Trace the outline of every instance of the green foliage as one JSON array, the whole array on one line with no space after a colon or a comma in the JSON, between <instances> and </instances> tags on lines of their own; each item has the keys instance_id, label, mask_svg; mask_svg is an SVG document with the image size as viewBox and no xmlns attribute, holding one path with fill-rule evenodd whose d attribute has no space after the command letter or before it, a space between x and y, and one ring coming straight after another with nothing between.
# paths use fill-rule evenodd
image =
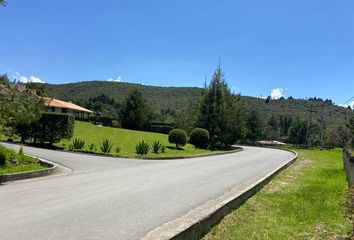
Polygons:
<instances>
[{"instance_id":1,"label":"green foliage","mask_svg":"<svg viewBox=\"0 0 354 240\"><path fill-rule=\"evenodd\" d=\"M6 166L5 165L8 160L8 152L4 147L0 146L0 167Z\"/></svg>"},{"instance_id":2,"label":"green foliage","mask_svg":"<svg viewBox=\"0 0 354 240\"><path fill-rule=\"evenodd\" d=\"M114 99L111 98L104 94L102 94L97 96L89 98L84 105L87 108L92 110L97 113L100 113L101 116L108 116L116 118L119 117L118 110L120 108L120 104L116 103ZM108 126L112 126L110 125L105 125Z\"/></svg>"},{"instance_id":3,"label":"green foliage","mask_svg":"<svg viewBox=\"0 0 354 240\"><path fill-rule=\"evenodd\" d=\"M210 144L211 148L221 148L234 143L238 140L243 137L245 128L244 125L243 111L239 107L237 103L239 96L232 94L224 78L224 74L219 66L215 72L209 86L204 89L201 101L198 122L198 126L207 129L210 135Z\"/></svg>"},{"instance_id":4,"label":"green foliage","mask_svg":"<svg viewBox=\"0 0 354 240\"><path fill-rule=\"evenodd\" d=\"M208 147L209 139L210 139L209 132L205 129L199 128L195 128L191 133L189 142L197 148L200 148L205 149Z\"/></svg>"},{"instance_id":5,"label":"green foliage","mask_svg":"<svg viewBox=\"0 0 354 240\"><path fill-rule=\"evenodd\" d=\"M149 125L152 118L152 112L150 108L146 103L146 101L143 97L140 91L134 89L128 96L123 103L122 107L120 110L120 118L122 127L125 128L137 130L145 130L149 128Z\"/></svg>"},{"instance_id":6,"label":"green foliage","mask_svg":"<svg viewBox=\"0 0 354 240\"><path fill-rule=\"evenodd\" d=\"M176 144L176 146L177 148L186 145L187 141L187 134L185 130L181 129L174 129L172 130L171 130L168 136L168 139L170 143Z\"/></svg>"},{"instance_id":7,"label":"green foliage","mask_svg":"<svg viewBox=\"0 0 354 240\"><path fill-rule=\"evenodd\" d=\"M173 124L163 123L151 123L150 127L150 131L153 132L155 132L167 134L174 128L172 125Z\"/></svg>"},{"instance_id":8,"label":"green foliage","mask_svg":"<svg viewBox=\"0 0 354 240\"><path fill-rule=\"evenodd\" d=\"M144 141L140 141L136 146L136 153L140 155L147 155L149 153L150 149L150 145L143 140Z\"/></svg>"},{"instance_id":9,"label":"green foliage","mask_svg":"<svg viewBox=\"0 0 354 240\"><path fill-rule=\"evenodd\" d=\"M151 148L152 152L157 154L161 152L162 152L162 148L164 147L160 141L156 140L155 139L151 145Z\"/></svg>"},{"instance_id":10,"label":"green foliage","mask_svg":"<svg viewBox=\"0 0 354 240\"><path fill-rule=\"evenodd\" d=\"M115 149L115 153L118 154L121 152L121 148L118 146L116 146Z\"/></svg>"},{"instance_id":11,"label":"green foliage","mask_svg":"<svg viewBox=\"0 0 354 240\"><path fill-rule=\"evenodd\" d=\"M190 87L162 87L148 86L139 84L110 82L104 81L86 81L84 82L65 84L45 84L49 93L54 97L66 101L71 101L79 105L84 106L89 100L103 94L114 100L115 104L122 104L125 99L132 90L136 88L141 92L147 104L157 112L162 112L168 114L160 121L172 123L170 119L174 120L177 115L182 111L190 112L190 118L196 117L198 111L193 110L188 106L191 104L196 105L199 111L198 102L204 90L202 88ZM317 121L320 117L322 110L314 107L321 105L325 102L319 98L310 100L289 98L286 100L277 100L273 99L269 103L265 103L265 99L245 96L240 96L237 103L238 107L249 111L254 110L260 113L264 122L267 123L269 118L273 115L278 116L280 123L280 136L283 140L286 138L289 126L289 121L298 117L301 119L310 119ZM340 125L345 125L348 117L353 113L351 110L334 105L326 105L323 110L324 120L324 126L335 129ZM189 133L196 127L204 127L199 125L189 123L194 121L184 120L182 116L180 121L176 121L176 127L184 129ZM103 110L103 113L109 114L109 110ZM112 109L112 118L115 113ZM311 104L313 107L311 111ZM183 126L186 121L187 123Z\"/></svg>"},{"instance_id":12,"label":"green foliage","mask_svg":"<svg viewBox=\"0 0 354 240\"><path fill-rule=\"evenodd\" d=\"M19 152L19 157L21 161L24 161L25 158L23 146L21 144Z\"/></svg>"},{"instance_id":13,"label":"green foliage","mask_svg":"<svg viewBox=\"0 0 354 240\"><path fill-rule=\"evenodd\" d=\"M74 138L72 141L72 142L69 147L71 151L72 150L80 150L84 148L85 146L85 141L79 138Z\"/></svg>"},{"instance_id":14,"label":"green foliage","mask_svg":"<svg viewBox=\"0 0 354 240\"><path fill-rule=\"evenodd\" d=\"M192 130L196 127L198 123L199 103L200 102L190 102L180 110L177 113L174 119L176 127L184 130L189 134L190 134Z\"/></svg>"},{"instance_id":15,"label":"green foliage","mask_svg":"<svg viewBox=\"0 0 354 240\"><path fill-rule=\"evenodd\" d=\"M104 153L110 153L113 146L110 140L106 139L105 138L102 142L101 146L100 147L101 151Z\"/></svg>"},{"instance_id":16,"label":"green foliage","mask_svg":"<svg viewBox=\"0 0 354 240\"><path fill-rule=\"evenodd\" d=\"M247 129L247 133L246 138L252 142L253 143L262 138L263 132L263 123L259 113L256 111L251 111L249 115L248 116L246 124Z\"/></svg>"},{"instance_id":17,"label":"green foliage","mask_svg":"<svg viewBox=\"0 0 354 240\"><path fill-rule=\"evenodd\" d=\"M166 148L165 145L162 145L160 151L161 153L165 153Z\"/></svg>"},{"instance_id":18,"label":"green foliage","mask_svg":"<svg viewBox=\"0 0 354 240\"><path fill-rule=\"evenodd\" d=\"M88 145L88 149L93 152L97 151L96 144L94 143L92 143Z\"/></svg>"},{"instance_id":19,"label":"green foliage","mask_svg":"<svg viewBox=\"0 0 354 240\"><path fill-rule=\"evenodd\" d=\"M5 94L0 93L0 127L4 134L10 137L17 134L21 137L21 142L24 142L25 139L29 137L30 131L30 125L37 121L40 116L40 112L43 108L43 101L36 96L30 92L21 90L23 87L23 85L14 84L10 84L10 83L6 75L0 75L0 88L4 90Z\"/></svg>"},{"instance_id":20,"label":"green foliage","mask_svg":"<svg viewBox=\"0 0 354 240\"><path fill-rule=\"evenodd\" d=\"M288 141L292 143L298 145L304 145L310 147L319 146L323 143L321 143L320 132L321 132L320 125L316 123L314 123L309 120L302 120L298 118L297 118L289 129L288 136Z\"/></svg>"},{"instance_id":21,"label":"green foliage","mask_svg":"<svg viewBox=\"0 0 354 240\"><path fill-rule=\"evenodd\" d=\"M349 129L349 136L351 140L351 147L354 148L354 115L353 113L347 124L347 128Z\"/></svg>"},{"instance_id":22,"label":"green foliage","mask_svg":"<svg viewBox=\"0 0 354 240\"><path fill-rule=\"evenodd\" d=\"M46 167L41 165L38 161L38 159L23 155L21 157L21 149L18 153L13 150L0 146L0 175L3 174L7 174L21 172L36 170L38 170L46 168Z\"/></svg>"},{"instance_id":23,"label":"green foliage","mask_svg":"<svg viewBox=\"0 0 354 240\"><path fill-rule=\"evenodd\" d=\"M272 115L268 120L267 124L268 136L271 140L279 140L280 134L280 123L278 117L276 115Z\"/></svg>"},{"instance_id":24,"label":"green foliage","mask_svg":"<svg viewBox=\"0 0 354 240\"><path fill-rule=\"evenodd\" d=\"M74 116L68 114L48 113L43 113L37 123L32 124L31 132L33 133L31 135L34 139L34 141L38 141L42 143L48 142L50 144L56 143L63 139L69 139L73 136L74 122Z\"/></svg>"}]
</instances>

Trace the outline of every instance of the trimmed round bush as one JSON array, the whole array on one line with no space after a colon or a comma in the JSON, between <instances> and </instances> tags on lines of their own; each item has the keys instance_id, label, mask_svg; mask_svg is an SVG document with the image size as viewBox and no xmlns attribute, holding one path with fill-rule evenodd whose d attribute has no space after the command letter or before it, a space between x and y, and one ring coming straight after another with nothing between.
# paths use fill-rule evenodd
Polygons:
<instances>
[{"instance_id":1,"label":"trimmed round bush","mask_svg":"<svg viewBox=\"0 0 354 240\"><path fill-rule=\"evenodd\" d=\"M206 129L200 128L194 128L196 129L192 130L190 137L190 141L189 142L197 148L205 149L208 147L209 141L210 138L209 133Z\"/></svg>"},{"instance_id":2,"label":"trimmed round bush","mask_svg":"<svg viewBox=\"0 0 354 240\"><path fill-rule=\"evenodd\" d=\"M174 129L169 132L168 139L170 143L176 144L177 149L178 147L186 145L187 141L187 132L182 129Z\"/></svg>"}]
</instances>

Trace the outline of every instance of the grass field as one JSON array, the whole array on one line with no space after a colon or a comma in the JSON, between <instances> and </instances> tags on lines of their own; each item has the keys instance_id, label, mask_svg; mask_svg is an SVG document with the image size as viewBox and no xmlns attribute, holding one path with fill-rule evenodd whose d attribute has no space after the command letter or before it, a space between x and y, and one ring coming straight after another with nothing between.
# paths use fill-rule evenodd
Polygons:
<instances>
[{"instance_id":1,"label":"grass field","mask_svg":"<svg viewBox=\"0 0 354 240\"><path fill-rule=\"evenodd\" d=\"M37 159L27 156L26 155L22 161L19 156L16 152L6 148L2 146L0 146L0 151L5 151L8 153L8 157L10 154L12 159L13 157L12 163L11 161L7 161L5 165L6 166L0 167L0 175L2 174L6 174L22 172L44 169L47 167L40 165Z\"/></svg>"},{"instance_id":2,"label":"grass field","mask_svg":"<svg viewBox=\"0 0 354 240\"><path fill-rule=\"evenodd\" d=\"M340 204L345 198L344 193L347 187L342 160L342 154L340 150L323 151L317 150L299 150L299 159L291 166L281 173L259 192L255 196L250 199L240 208L228 215L204 237L204 240L219 239L217 240L246 239L337 239L338 236L345 236L351 229L351 224L344 216L344 209Z\"/></svg>"},{"instance_id":3,"label":"grass field","mask_svg":"<svg viewBox=\"0 0 354 240\"><path fill-rule=\"evenodd\" d=\"M168 157L181 156L200 155L218 153L225 151L213 151L202 149L197 149L193 146L189 144L183 147L183 150L178 150L174 148L174 145L168 142L168 136L164 134L130 130L118 128L104 127L100 127L90 123L78 121L76 121L75 126L74 134L73 138L79 138L85 140L86 145L85 149L87 150L87 145L94 143L97 148L97 152L100 152L100 145L105 138L111 140L114 145L111 154L115 154L114 148L118 145L121 149L119 155L121 156L134 157L138 155L135 152L135 147L138 142L143 140L151 144L155 140L159 140L167 147L164 153L157 154L149 153L146 157ZM67 140L63 140L55 146L62 147L67 150L71 142Z\"/></svg>"}]
</instances>

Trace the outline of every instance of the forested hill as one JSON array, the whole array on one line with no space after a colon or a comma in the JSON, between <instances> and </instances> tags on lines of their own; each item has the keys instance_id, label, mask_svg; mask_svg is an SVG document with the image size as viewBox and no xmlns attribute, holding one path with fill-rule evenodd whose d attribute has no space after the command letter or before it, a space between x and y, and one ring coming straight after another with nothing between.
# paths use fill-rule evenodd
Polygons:
<instances>
[{"instance_id":1,"label":"forested hill","mask_svg":"<svg viewBox=\"0 0 354 240\"><path fill-rule=\"evenodd\" d=\"M191 87L167 87L147 86L139 84L115 82L103 81L89 81L85 82L53 85L47 84L46 86L49 92L54 97L66 101L72 101L80 105L85 106L87 101L91 98L93 98L103 94L113 99L118 103L121 103L132 89L136 88L141 91L146 99L156 110L167 109L169 108L177 110L186 105L190 101L194 101L198 99L201 94L202 90L201 88Z\"/></svg>"},{"instance_id":2,"label":"forested hill","mask_svg":"<svg viewBox=\"0 0 354 240\"><path fill-rule=\"evenodd\" d=\"M191 102L196 101L201 95L203 89L195 87L169 87L147 86L139 84L126 83L102 81L89 81L85 82L53 85L51 84L45 84L52 97L67 101L71 101L83 106L87 106L88 101L103 94L112 99L118 104L121 103L131 90L135 88L139 89L152 107L159 112L163 110L171 112L176 112L186 106ZM333 105L331 101L325 101L317 98L310 98L310 100L294 99L290 98L284 99L266 101L266 99L245 96L241 96L240 101L241 105L248 111L253 110L257 110L263 115L264 119L268 119L273 114L279 116L290 116L295 117L310 118L314 121L320 121L322 112L323 120L327 126L333 126L342 124L353 111L339 106Z\"/></svg>"}]
</instances>

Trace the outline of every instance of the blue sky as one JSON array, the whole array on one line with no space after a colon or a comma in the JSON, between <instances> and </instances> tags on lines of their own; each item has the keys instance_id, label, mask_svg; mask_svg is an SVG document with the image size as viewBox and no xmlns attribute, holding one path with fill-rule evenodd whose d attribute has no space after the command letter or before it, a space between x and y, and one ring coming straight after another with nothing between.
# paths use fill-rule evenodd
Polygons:
<instances>
[{"instance_id":1,"label":"blue sky","mask_svg":"<svg viewBox=\"0 0 354 240\"><path fill-rule=\"evenodd\" d=\"M273 89L282 89L285 95L300 98L315 96L332 99L339 105L354 96L354 0L298 0L294 1L280 0L211 1L199 0L191 1L178 0L160 1L74 0L50 1L46 0L28 1L8 0L7 7L0 7L0 72L26 80L62 83L82 81L115 79L149 85L176 86L202 86L206 75L209 80L217 66L219 57L228 82L233 91L252 96L268 96Z\"/></svg>"}]
</instances>

